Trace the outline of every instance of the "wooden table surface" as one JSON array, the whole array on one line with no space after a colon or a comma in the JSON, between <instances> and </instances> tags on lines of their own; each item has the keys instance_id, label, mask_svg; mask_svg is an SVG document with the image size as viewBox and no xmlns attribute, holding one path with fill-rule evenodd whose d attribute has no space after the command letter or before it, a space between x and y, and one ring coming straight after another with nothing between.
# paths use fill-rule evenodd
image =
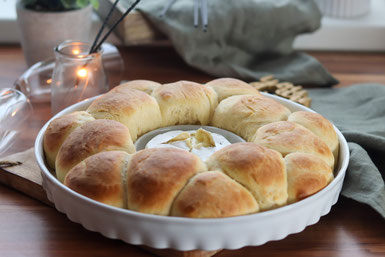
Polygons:
<instances>
[{"instance_id":1,"label":"wooden table surface","mask_svg":"<svg viewBox=\"0 0 385 257\"><path fill-rule=\"evenodd\" d=\"M0 185L0 257L37 256L138 256L153 256L147 252L118 240L108 239L97 233L86 231L81 225L73 223L58 211L5 186ZM369 207L351 200L341 197L336 205L332 207L331 212L325 216L316 224L306 228L303 232L289 236L282 240L268 243L258 247L247 247L232 251L223 251L215 256L221 257L230 256L343 256L385 256L385 222L383 218ZM214 77L187 66L171 48L163 46L158 47L132 47L120 49L126 64L123 79L148 79L165 83L183 79L201 82L206 82ZM365 82L377 82L385 84L385 53L355 53L311 52L311 54L320 60L333 74L341 83L337 86L347 86L351 84ZM26 68L20 46L0 46L0 88L11 87L14 81ZM50 117L49 104L34 105L35 113L23 137L12 150L16 152L32 146L35 136L40 128Z\"/></svg>"}]
</instances>

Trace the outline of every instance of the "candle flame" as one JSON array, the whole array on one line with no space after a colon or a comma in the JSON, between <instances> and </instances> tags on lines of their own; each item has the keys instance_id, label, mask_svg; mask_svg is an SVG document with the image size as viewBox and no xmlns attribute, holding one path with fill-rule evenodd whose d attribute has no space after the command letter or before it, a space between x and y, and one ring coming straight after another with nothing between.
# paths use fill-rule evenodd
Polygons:
<instances>
[{"instance_id":1,"label":"candle flame","mask_svg":"<svg viewBox=\"0 0 385 257\"><path fill-rule=\"evenodd\" d=\"M86 77L87 75L87 70L85 68L81 68L83 69L79 69L77 72L77 75L82 78Z\"/></svg>"},{"instance_id":2,"label":"candle flame","mask_svg":"<svg viewBox=\"0 0 385 257\"><path fill-rule=\"evenodd\" d=\"M47 79L46 82L47 84L51 84L52 83L52 79L50 78L51 79Z\"/></svg>"},{"instance_id":3,"label":"candle flame","mask_svg":"<svg viewBox=\"0 0 385 257\"><path fill-rule=\"evenodd\" d=\"M79 49L75 49L72 51L74 55L78 55L80 53Z\"/></svg>"}]
</instances>

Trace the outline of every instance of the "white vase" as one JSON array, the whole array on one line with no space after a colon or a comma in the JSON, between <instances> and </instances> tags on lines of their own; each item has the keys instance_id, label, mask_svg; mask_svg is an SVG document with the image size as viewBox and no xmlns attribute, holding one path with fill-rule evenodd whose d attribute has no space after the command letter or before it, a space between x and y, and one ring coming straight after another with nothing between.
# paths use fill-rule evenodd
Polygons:
<instances>
[{"instance_id":1,"label":"white vase","mask_svg":"<svg viewBox=\"0 0 385 257\"><path fill-rule=\"evenodd\" d=\"M371 4L371 0L316 0L316 4L317 3L322 13L326 16L337 18L353 18L362 16L370 12Z\"/></svg>"},{"instance_id":2,"label":"white vase","mask_svg":"<svg viewBox=\"0 0 385 257\"><path fill-rule=\"evenodd\" d=\"M27 65L30 66L37 62L51 58L54 58L54 47L67 40L88 41L92 22L92 5L80 9L60 12L53 12L37 11L26 9L19 0L16 5L18 21L21 33L21 43Z\"/></svg>"}]
</instances>

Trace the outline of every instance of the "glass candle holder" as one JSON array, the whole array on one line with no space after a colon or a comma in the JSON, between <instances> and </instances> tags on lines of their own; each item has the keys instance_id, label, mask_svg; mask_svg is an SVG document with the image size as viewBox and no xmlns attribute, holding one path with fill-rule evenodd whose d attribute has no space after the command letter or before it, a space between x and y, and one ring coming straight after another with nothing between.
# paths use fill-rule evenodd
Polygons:
<instances>
[{"instance_id":1,"label":"glass candle holder","mask_svg":"<svg viewBox=\"0 0 385 257\"><path fill-rule=\"evenodd\" d=\"M55 59L49 59L44 61L36 63L24 72L15 82L14 86L28 97L31 103L45 103L51 101L51 88L53 71L55 66ZM124 70L124 62L120 53L116 46L109 43L102 43L102 61L109 85L120 85Z\"/></svg>"},{"instance_id":2,"label":"glass candle holder","mask_svg":"<svg viewBox=\"0 0 385 257\"><path fill-rule=\"evenodd\" d=\"M33 109L31 104L27 97L21 92L15 89L11 88L2 88L0 91L0 157L6 156L17 152L26 149L24 144L20 143L26 141L24 135L28 134L29 135L34 132L29 131L28 132L24 128L28 127L28 125L31 121L31 117L33 117Z\"/></svg>"},{"instance_id":3,"label":"glass candle holder","mask_svg":"<svg viewBox=\"0 0 385 257\"><path fill-rule=\"evenodd\" d=\"M107 92L108 88L108 84L107 77L102 64L102 50L100 49L95 53L89 54L89 52L91 45L87 43L75 41L65 41L55 48L55 56L56 58L55 65L52 77L51 92L51 108L52 114L55 114L66 107L94 96Z\"/></svg>"}]
</instances>

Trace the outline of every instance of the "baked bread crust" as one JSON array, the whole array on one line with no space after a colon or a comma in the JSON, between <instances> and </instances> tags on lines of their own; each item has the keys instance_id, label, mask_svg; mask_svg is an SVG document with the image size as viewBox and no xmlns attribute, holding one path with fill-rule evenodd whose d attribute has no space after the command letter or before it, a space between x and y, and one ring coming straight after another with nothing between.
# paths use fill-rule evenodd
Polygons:
<instances>
[{"instance_id":1,"label":"baked bread crust","mask_svg":"<svg viewBox=\"0 0 385 257\"><path fill-rule=\"evenodd\" d=\"M317 113L302 111L298 111L293 113L288 117L288 121L294 122L303 126L311 131L320 138L328 145L334 156L335 160L338 160L339 144L338 137L335 131L332 123L321 115Z\"/></svg>"},{"instance_id":2,"label":"baked bread crust","mask_svg":"<svg viewBox=\"0 0 385 257\"><path fill-rule=\"evenodd\" d=\"M160 86L161 86L161 84L153 81L145 80L134 80L119 85L112 89L111 91L114 92L119 92L124 91L128 89L135 89L143 92L149 95L153 92L153 90Z\"/></svg>"},{"instance_id":3,"label":"baked bread crust","mask_svg":"<svg viewBox=\"0 0 385 257\"><path fill-rule=\"evenodd\" d=\"M121 208L125 208L125 194L123 186L122 174L130 156L130 155L122 151L110 151L106 152L101 152L91 156L82 161L69 171L64 180L64 184L75 191L94 200L107 204Z\"/></svg>"},{"instance_id":4,"label":"baked bread crust","mask_svg":"<svg viewBox=\"0 0 385 257\"><path fill-rule=\"evenodd\" d=\"M126 174L127 196L127 207L132 210L146 213L162 215L168 215L172 204L176 196L187 183L189 179L197 173L202 172L207 170L206 165L201 161L199 157L182 149L172 148L153 148L140 151L133 155L130 161Z\"/></svg>"},{"instance_id":5,"label":"baked bread crust","mask_svg":"<svg viewBox=\"0 0 385 257\"><path fill-rule=\"evenodd\" d=\"M59 181L63 182L66 175L71 168L86 158L94 154L104 151L114 151L121 150L130 153L136 152L128 129L125 126L118 122L111 120L98 119L98 120L90 121L75 129L67 138L60 149L57 156L56 163L56 174Z\"/></svg>"},{"instance_id":6,"label":"baked bread crust","mask_svg":"<svg viewBox=\"0 0 385 257\"><path fill-rule=\"evenodd\" d=\"M52 121L47 128L43 140L43 146L47 163L50 168L53 169L55 168L55 163L58 151L65 140L70 134L73 131L78 127L82 125L87 122L94 120L93 116L84 111L78 111L60 117Z\"/></svg>"},{"instance_id":7,"label":"baked bread crust","mask_svg":"<svg viewBox=\"0 0 385 257\"><path fill-rule=\"evenodd\" d=\"M162 126L169 126L181 124L198 124L205 125L209 124L215 109L218 103L217 95L213 89L197 83L188 81L179 81L177 82L163 85L155 89L152 94L159 104L163 119Z\"/></svg>"},{"instance_id":8,"label":"baked bread crust","mask_svg":"<svg viewBox=\"0 0 385 257\"><path fill-rule=\"evenodd\" d=\"M327 164L325 161L313 155L305 153L297 153L299 152L289 154L285 157L285 161L287 169L288 187L288 203L292 203L303 199L317 192L326 186L334 178L332 169Z\"/></svg>"},{"instance_id":9,"label":"baked bread crust","mask_svg":"<svg viewBox=\"0 0 385 257\"><path fill-rule=\"evenodd\" d=\"M98 98L88 107L87 111L96 119L108 119L117 121L125 125L129 129L132 139L135 141L138 136L152 130L160 127L162 120L159 106L155 99L144 92L135 89L125 88L106 93Z\"/></svg>"},{"instance_id":10,"label":"baked bread crust","mask_svg":"<svg viewBox=\"0 0 385 257\"><path fill-rule=\"evenodd\" d=\"M236 96L231 96L220 102L214 113L212 124L213 126L225 129L233 132L243 137L246 141L250 141L259 127L272 122L277 121L286 120L291 113L289 109L275 101L258 95L238 95Z\"/></svg>"},{"instance_id":11,"label":"baked bread crust","mask_svg":"<svg viewBox=\"0 0 385 257\"><path fill-rule=\"evenodd\" d=\"M252 141L255 143L262 145L268 148L273 149L279 152L284 156L290 153L298 152L309 153L322 159L332 168L334 167L334 157L329 147L317 136L309 130L302 126L296 123L288 121L278 121L265 125L258 129Z\"/></svg>"},{"instance_id":12,"label":"baked bread crust","mask_svg":"<svg viewBox=\"0 0 385 257\"><path fill-rule=\"evenodd\" d=\"M193 177L178 195L175 200L170 215L173 216L177 216L195 218L218 218L242 215L257 212L259 209L258 204L250 192L240 184L230 178L221 172L215 171L206 172L200 173Z\"/></svg>"},{"instance_id":13,"label":"baked bread crust","mask_svg":"<svg viewBox=\"0 0 385 257\"><path fill-rule=\"evenodd\" d=\"M235 95L251 95L262 96L259 91L250 85L240 80L232 78L219 78L206 83L206 86L213 88L213 90L217 93L219 102L228 97Z\"/></svg>"},{"instance_id":14,"label":"baked bread crust","mask_svg":"<svg viewBox=\"0 0 385 257\"><path fill-rule=\"evenodd\" d=\"M247 188L253 195L257 201L261 210L271 209L286 204L287 198L287 185L285 164L281 154L274 150L252 143L237 143L228 146L214 153L207 162L209 170L218 170L223 172L230 177Z\"/></svg>"}]
</instances>

